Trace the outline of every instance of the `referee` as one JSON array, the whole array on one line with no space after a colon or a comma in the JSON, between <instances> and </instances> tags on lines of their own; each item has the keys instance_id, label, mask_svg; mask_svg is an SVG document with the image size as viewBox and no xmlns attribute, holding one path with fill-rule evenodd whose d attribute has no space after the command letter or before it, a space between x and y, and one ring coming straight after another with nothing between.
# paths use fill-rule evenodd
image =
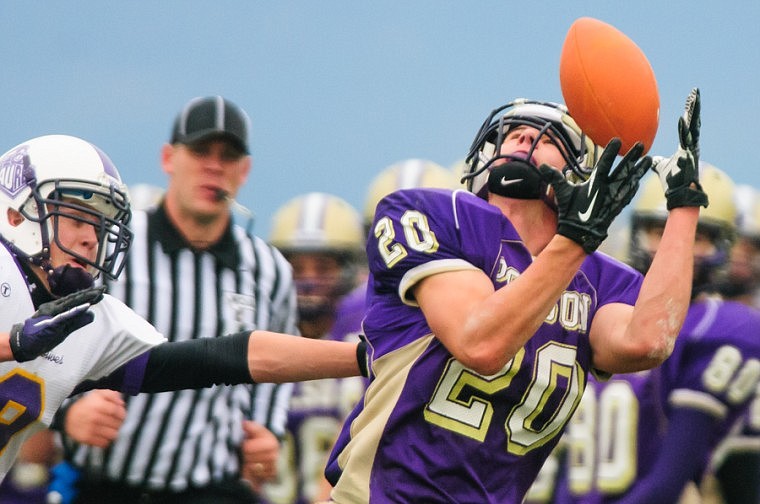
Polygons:
<instances>
[{"instance_id":1,"label":"referee","mask_svg":"<svg viewBox=\"0 0 760 504\"><path fill-rule=\"evenodd\" d=\"M243 110L220 96L193 99L177 114L170 141L161 148L161 164L170 181L164 197L154 208L135 212L131 225L135 238L125 270L117 282L109 284L109 292L122 300L149 321L171 341L216 337L244 330L261 329L297 335L294 285L289 265L278 251L232 222L231 209L234 198L250 172L251 162L248 146L249 119ZM274 474L279 448L278 437L283 434L292 383L227 386L115 398L110 391L95 391L70 403L57 419L65 432L65 460L80 469L77 503L230 504L260 502L254 489ZM243 461L249 468L253 486L242 480Z\"/></svg>"}]
</instances>

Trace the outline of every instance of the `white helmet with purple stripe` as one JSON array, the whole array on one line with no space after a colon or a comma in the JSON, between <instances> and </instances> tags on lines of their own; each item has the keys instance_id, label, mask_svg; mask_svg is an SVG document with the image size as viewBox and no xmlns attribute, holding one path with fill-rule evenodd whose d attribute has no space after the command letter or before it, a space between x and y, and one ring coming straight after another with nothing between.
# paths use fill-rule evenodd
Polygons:
<instances>
[{"instance_id":1,"label":"white helmet with purple stripe","mask_svg":"<svg viewBox=\"0 0 760 504\"><path fill-rule=\"evenodd\" d=\"M0 237L16 254L49 271L50 246L52 242L85 265L103 273L110 278L116 278L122 270L126 253L131 243L132 234L127 226L131 216L128 193L115 166L106 154L91 143L76 137L64 135L48 135L31 139L12 148L0 157ZM57 236L57 216L63 213L68 217L75 218L94 226L99 242L97 257L91 260L64 246ZM23 221L13 220L9 215L10 208L24 216Z\"/></svg>"}]
</instances>

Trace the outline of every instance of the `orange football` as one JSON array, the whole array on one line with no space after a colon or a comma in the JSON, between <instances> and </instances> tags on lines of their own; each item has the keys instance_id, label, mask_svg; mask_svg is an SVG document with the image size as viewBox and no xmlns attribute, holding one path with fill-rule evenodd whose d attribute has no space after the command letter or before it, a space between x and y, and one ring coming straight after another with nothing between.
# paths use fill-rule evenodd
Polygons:
<instances>
[{"instance_id":1,"label":"orange football","mask_svg":"<svg viewBox=\"0 0 760 504\"><path fill-rule=\"evenodd\" d=\"M644 144L646 153L652 145L658 128L659 118L659 96L656 79L652 67L642 50L627 36L611 25L590 17L576 19L569 29L563 45L560 61L560 81L563 97L570 114L582 129L597 145L605 146L614 136L622 140L621 154L627 152L638 140Z\"/></svg>"}]
</instances>

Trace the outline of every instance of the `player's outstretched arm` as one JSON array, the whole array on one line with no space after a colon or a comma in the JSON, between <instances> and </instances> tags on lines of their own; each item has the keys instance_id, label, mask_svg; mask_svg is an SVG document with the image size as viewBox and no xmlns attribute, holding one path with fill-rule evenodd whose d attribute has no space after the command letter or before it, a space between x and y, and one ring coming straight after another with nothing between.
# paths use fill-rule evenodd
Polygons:
<instances>
[{"instance_id":1,"label":"player's outstretched arm","mask_svg":"<svg viewBox=\"0 0 760 504\"><path fill-rule=\"evenodd\" d=\"M142 392L160 392L203 388L224 384L228 385L257 382L269 382L278 383L367 375L367 358L365 342L354 343L316 340L266 331L253 331L213 338L202 338L178 342L165 342L130 360L110 374L98 380L80 383L71 395L98 388L116 390L132 395Z\"/></svg>"},{"instance_id":2,"label":"player's outstretched arm","mask_svg":"<svg viewBox=\"0 0 760 504\"><path fill-rule=\"evenodd\" d=\"M679 146L675 154L669 158L655 159L653 167L660 177L666 197L669 211L662 238L652 262L646 274L636 303L632 310L621 305L609 305L600 309L593 323L590 336L594 350L594 364L596 368L610 372L631 372L657 366L669 356L682 325L691 299L693 268L693 247L699 215L699 207L708 205L707 197L699 183L698 159L699 153L698 143L700 122L699 113L699 91L694 89L687 100L685 113L679 120Z\"/></svg>"},{"instance_id":3,"label":"player's outstretched arm","mask_svg":"<svg viewBox=\"0 0 760 504\"><path fill-rule=\"evenodd\" d=\"M248 365L251 376L255 382L270 382L274 383L304 381L327 378L336 378L358 376L363 373L362 367L366 366L366 356L363 343L353 343L319 340L292 336L266 331L253 331L250 336L248 347Z\"/></svg>"}]
</instances>

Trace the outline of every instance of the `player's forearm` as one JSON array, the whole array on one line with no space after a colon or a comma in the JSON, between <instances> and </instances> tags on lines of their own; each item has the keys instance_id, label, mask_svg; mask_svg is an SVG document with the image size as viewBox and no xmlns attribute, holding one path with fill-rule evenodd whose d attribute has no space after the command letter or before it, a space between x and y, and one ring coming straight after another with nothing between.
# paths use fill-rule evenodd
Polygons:
<instances>
[{"instance_id":1,"label":"player's forearm","mask_svg":"<svg viewBox=\"0 0 760 504\"><path fill-rule=\"evenodd\" d=\"M627 329L626 339L641 349L642 368L652 367L662 362L669 356L682 325L690 302L693 276L693 247L699 210L693 207L675 208L671 211L657 252L645 277Z\"/></svg>"},{"instance_id":2,"label":"player's forearm","mask_svg":"<svg viewBox=\"0 0 760 504\"><path fill-rule=\"evenodd\" d=\"M255 382L271 382L275 383L355 376L361 375L357 356L357 343L317 340L264 331L252 331L248 347L248 361L250 374Z\"/></svg>"},{"instance_id":3,"label":"player's forearm","mask_svg":"<svg viewBox=\"0 0 760 504\"><path fill-rule=\"evenodd\" d=\"M523 347L543 323L587 256L582 248L572 241L557 234L535 260L533 264L507 286L497 290L486 302L477 307L477 312L468 318L462 331L462 352L477 353L477 348L482 348L483 359L473 357L473 362L486 362L488 354L497 358L478 371L480 372L497 371Z\"/></svg>"},{"instance_id":4,"label":"player's forearm","mask_svg":"<svg viewBox=\"0 0 760 504\"><path fill-rule=\"evenodd\" d=\"M14 360L10 345L10 340L9 333L3 331L0 335L0 362L2 362Z\"/></svg>"}]
</instances>

